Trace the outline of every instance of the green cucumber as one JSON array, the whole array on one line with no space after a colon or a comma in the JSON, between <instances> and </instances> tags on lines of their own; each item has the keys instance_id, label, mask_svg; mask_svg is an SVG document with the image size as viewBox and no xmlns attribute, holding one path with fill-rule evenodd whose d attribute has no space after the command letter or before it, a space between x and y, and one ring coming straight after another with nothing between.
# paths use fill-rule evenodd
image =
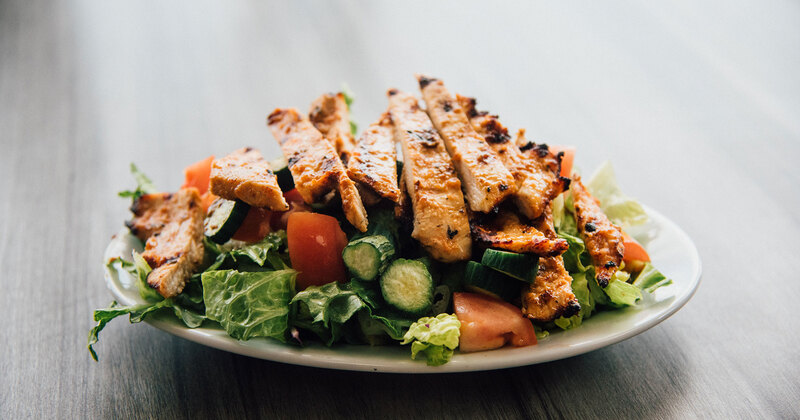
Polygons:
<instances>
[{"instance_id":1,"label":"green cucumber","mask_svg":"<svg viewBox=\"0 0 800 420\"><path fill-rule=\"evenodd\" d=\"M487 295L506 301L510 301L520 296L521 288L521 283L515 279L507 276L480 263L473 261L469 261L466 268L465 285L465 289L470 291Z\"/></svg>"},{"instance_id":2,"label":"green cucumber","mask_svg":"<svg viewBox=\"0 0 800 420\"><path fill-rule=\"evenodd\" d=\"M385 270L395 255L395 248L392 242L387 236L381 235L371 235L351 241L343 250L342 255L345 264L351 274L361 280L372 280Z\"/></svg>"},{"instance_id":3,"label":"green cucumber","mask_svg":"<svg viewBox=\"0 0 800 420\"><path fill-rule=\"evenodd\" d=\"M538 256L527 254L522 254L492 249L487 249L484 254L481 261L482 264L511 277L530 284L534 282L538 272Z\"/></svg>"},{"instance_id":4,"label":"green cucumber","mask_svg":"<svg viewBox=\"0 0 800 420\"><path fill-rule=\"evenodd\" d=\"M248 204L238 200L235 201L218 198L209 207L204 223L204 233L210 240L216 243L221 244L225 243L233 236L244 220L250 208Z\"/></svg>"},{"instance_id":5,"label":"green cucumber","mask_svg":"<svg viewBox=\"0 0 800 420\"><path fill-rule=\"evenodd\" d=\"M433 304L431 308L431 313L434 317L439 314L449 312L449 310L452 293L449 287L444 284L440 284L434 288L433 297Z\"/></svg>"},{"instance_id":6,"label":"green cucumber","mask_svg":"<svg viewBox=\"0 0 800 420\"><path fill-rule=\"evenodd\" d=\"M294 182L286 160L283 156L269 162L270 168L276 176L280 189L284 192L294 189Z\"/></svg>"},{"instance_id":7,"label":"green cucumber","mask_svg":"<svg viewBox=\"0 0 800 420\"><path fill-rule=\"evenodd\" d=\"M403 312L413 316L421 316L427 314L433 302L433 280L428 270L423 262L415 260L397 259L391 263L381 277L380 282L381 293L386 303Z\"/></svg>"}]
</instances>

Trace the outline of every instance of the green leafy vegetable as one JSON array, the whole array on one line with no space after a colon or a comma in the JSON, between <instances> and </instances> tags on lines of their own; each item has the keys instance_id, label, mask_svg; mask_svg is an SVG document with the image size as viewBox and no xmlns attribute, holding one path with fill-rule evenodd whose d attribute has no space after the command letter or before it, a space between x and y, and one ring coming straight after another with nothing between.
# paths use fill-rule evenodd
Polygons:
<instances>
[{"instance_id":1,"label":"green leafy vegetable","mask_svg":"<svg viewBox=\"0 0 800 420\"><path fill-rule=\"evenodd\" d=\"M182 320L187 327L192 328L199 327L205 319L205 316L187 307L183 307L173 299L165 299L156 302L138 305L126 306L121 306L114 300L107 308L94 310L93 318L98 324L90 330L87 347L93 359L97 362L98 358L93 346L98 342L100 333L110 321L117 317L129 314L129 319L130 323L138 323L142 321L150 314L158 310L165 308L171 308L176 317Z\"/></svg>"},{"instance_id":2,"label":"green leafy vegetable","mask_svg":"<svg viewBox=\"0 0 800 420\"><path fill-rule=\"evenodd\" d=\"M448 362L459 342L461 323L455 315L443 313L433 317L424 317L412 324L404 336L401 344L411 344L412 359L415 359L418 353L423 352L426 356L427 364L431 366L438 366Z\"/></svg>"},{"instance_id":3,"label":"green leafy vegetable","mask_svg":"<svg viewBox=\"0 0 800 420\"><path fill-rule=\"evenodd\" d=\"M597 170L587 184L587 187L590 191L601 203L601 207L603 211L609 218L614 223L623 227L629 227L645 223L649 219L643 208L637 201L624 194L619 187L613 169L609 161L605 161Z\"/></svg>"},{"instance_id":4,"label":"green leafy vegetable","mask_svg":"<svg viewBox=\"0 0 800 420\"><path fill-rule=\"evenodd\" d=\"M292 322L292 326L313 332L328 346L332 345L345 337L349 330L345 325L358 314L362 334L370 341L370 337L383 332L394 340L400 340L413 321L385 306L380 294L363 282L353 280L344 286L334 282L321 286L311 286L300 292L291 300L296 306L296 315Z\"/></svg>"},{"instance_id":5,"label":"green leafy vegetable","mask_svg":"<svg viewBox=\"0 0 800 420\"><path fill-rule=\"evenodd\" d=\"M603 290L608 297L611 304L618 307L629 306L633 306L641 297L641 290L637 287L627 282L630 276L630 274L621 270L618 270L607 286Z\"/></svg>"},{"instance_id":6,"label":"green leafy vegetable","mask_svg":"<svg viewBox=\"0 0 800 420\"><path fill-rule=\"evenodd\" d=\"M203 296L206 309L206 315L209 319L219 322L230 336L239 340L247 340L254 337L270 337L284 341L289 322L289 303L294 293L294 285L297 272L291 269L270 271L242 272L231 270L205 271L202 275Z\"/></svg>"},{"instance_id":7,"label":"green leafy vegetable","mask_svg":"<svg viewBox=\"0 0 800 420\"><path fill-rule=\"evenodd\" d=\"M647 262L632 284L647 292L652 293L660 287L672 284L672 280L667 278L666 276L652 266L652 264Z\"/></svg>"},{"instance_id":8,"label":"green leafy vegetable","mask_svg":"<svg viewBox=\"0 0 800 420\"><path fill-rule=\"evenodd\" d=\"M340 340L344 333L343 325L367 305L355 292L341 288L338 283L333 282L320 286L311 286L300 292L291 300L292 304L299 304L298 315L293 324L298 327L314 332L329 346Z\"/></svg>"},{"instance_id":9,"label":"green leafy vegetable","mask_svg":"<svg viewBox=\"0 0 800 420\"><path fill-rule=\"evenodd\" d=\"M286 232L281 230L269 233L261 242L245 245L238 248L228 249L210 241L206 241L206 250L212 254L216 254L216 260L204 271L213 271L221 269L236 269L240 271L262 271L262 267L267 269L282 270L288 267L286 260L282 255L286 247ZM248 266L247 262L253 263L259 267Z\"/></svg>"},{"instance_id":10,"label":"green leafy vegetable","mask_svg":"<svg viewBox=\"0 0 800 420\"><path fill-rule=\"evenodd\" d=\"M137 288L141 297L148 301L155 301L163 299L156 290L150 287L147 282L147 277L152 270L148 263L140 254L133 250L132 254L134 271L132 273L137 280Z\"/></svg>"},{"instance_id":11,"label":"green leafy vegetable","mask_svg":"<svg viewBox=\"0 0 800 420\"><path fill-rule=\"evenodd\" d=\"M130 171L137 183L137 187L134 191L128 190L119 192L118 195L124 198L131 198L135 200L146 194L157 193L158 191L150 179L142 172L138 168L134 163L130 163Z\"/></svg>"}]
</instances>

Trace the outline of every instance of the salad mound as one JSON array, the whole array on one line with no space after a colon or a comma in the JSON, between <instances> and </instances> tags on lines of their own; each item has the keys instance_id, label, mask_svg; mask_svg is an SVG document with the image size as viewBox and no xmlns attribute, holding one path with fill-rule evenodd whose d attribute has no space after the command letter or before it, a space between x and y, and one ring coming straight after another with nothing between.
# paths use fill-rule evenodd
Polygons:
<instances>
[{"instance_id":1,"label":"salad mound","mask_svg":"<svg viewBox=\"0 0 800 420\"><path fill-rule=\"evenodd\" d=\"M529 346L557 331L580 327L592 314L638 305L646 295L672 282L653 266L644 247L626 232L637 232L640 239L648 237L648 216L640 204L620 191L611 165L605 162L585 184L573 168L575 148L541 145L526 140L522 129L514 141L495 116L475 110L476 100L449 93L438 79L418 77L428 111L421 110L412 96L390 89L390 108L358 138L348 113L352 98L342 93L323 95L313 103L310 118L291 109L272 112L268 122L286 157L268 162L253 148L242 148L221 159L210 157L185 168L186 183L175 193L163 193L133 163L130 169L138 187L118 194L133 201L133 218L125 224L142 245L129 255L107 260L107 269L130 272L143 303L124 307L115 302L94 312L95 327L91 329L87 346L93 358L100 331L114 318L127 315L134 324L156 312L173 315L188 328L217 325L236 340L266 338L301 347L315 341L324 344L410 345L411 358L423 356L431 367L447 363L455 353L490 350L506 346Z\"/></svg>"}]
</instances>

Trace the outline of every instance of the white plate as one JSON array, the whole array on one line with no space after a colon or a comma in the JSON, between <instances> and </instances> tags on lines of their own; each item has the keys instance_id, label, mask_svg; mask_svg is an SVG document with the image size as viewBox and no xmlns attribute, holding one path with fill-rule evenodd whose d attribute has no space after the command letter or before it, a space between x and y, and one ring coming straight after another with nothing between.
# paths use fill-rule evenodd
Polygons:
<instances>
[{"instance_id":1,"label":"white plate","mask_svg":"<svg viewBox=\"0 0 800 420\"><path fill-rule=\"evenodd\" d=\"M634 307L594 315L580 327L573 330L554 332L534 346L519 348L505 348L485 352L461 354L457 352L449 363L438 367L427 366L423 360L411 360L409 347L390 346L380 347L341 345L329 348L314 342L303 348L284 344L270 339L254 339L245 342L232 339L217 325L189 329L171 315L148 317L146 322L168 333L211 347L244 355L278 362L315 367L359 371L417 373L438 373L489 370L536 364L583 354L630 338L658 324L679 310L693 295L699 284L701 273L701 261L695 245L685 232L665 217L652 209L646 208L658 233L647 245L653 264L673 281L672 285L661 288ZM106 270L106 283L119 303L125 305L142 303L132 277L125 270ZM106 250L105 259L120 256L129 260L133 249L140 248L138 241L124 228L111 242Z\"/></svg>"}]
</instances>

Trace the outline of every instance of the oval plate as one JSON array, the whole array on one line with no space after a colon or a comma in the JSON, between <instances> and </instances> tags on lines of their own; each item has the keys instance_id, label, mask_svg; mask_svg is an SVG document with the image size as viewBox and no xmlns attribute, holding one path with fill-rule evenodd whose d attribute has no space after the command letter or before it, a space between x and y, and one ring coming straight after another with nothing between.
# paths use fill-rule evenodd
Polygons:
<instances>
[{"instance_id":1,"label":"oval plate","mask_svg":"<svg viewBox=\"0 0 800 420\"><path fill-rule=\"evenodd\" d=\"M180 337L211 347L239 354L278 362L315 367L359 371L411 373L437 373L491 370L542 363L582 354L622 341L645 331L666 319L686 304L698 287L701 275L701 261L695 245L686 233L674 223L659 213L645 207L657 234L647 245L653 264L668 277L673 280L673 284L659 289L653 295L648 295L634 307L595 314L580 327L572 330L554 332L534 346L519 348L506 348L476 353L456 353L448 364L436 367L427 366L423 360L411 360L409 346L372 347L365 345L338 345L330 349L318 343L311 343L303 347L288 345L269 339L254 339L245 342L232 339L216 323L206 322L202 328L189 329L170 314L149 316L145 321L157 328ZM125 305L144 303L139 296L132 276L126 271L107 269L105 277L108 286L119 303ZM133 249L142 250L139 241L124 228L107 246L104 262L113 257L129 258Z\"/></svg>"}]
</instances>

